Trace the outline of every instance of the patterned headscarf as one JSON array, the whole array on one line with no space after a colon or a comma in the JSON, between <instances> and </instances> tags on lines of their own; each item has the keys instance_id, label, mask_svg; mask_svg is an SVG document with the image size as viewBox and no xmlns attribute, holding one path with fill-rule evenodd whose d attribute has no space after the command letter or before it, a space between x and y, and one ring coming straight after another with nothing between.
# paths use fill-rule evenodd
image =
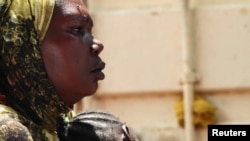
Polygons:
<instances>
[{"instance_id":1,"label":"patterned headscarf","mask_svg":"<svg viewBox=\"0 0 250 141\"><path fill-rule=\"evenodd\" d=\"M0 0L0 92L6 96L8 105L14 109L20 114L24 116L28 119L45 128L48 130L55 130L56 118L59 114L69 112L71 109L64 104L58 96L50 80L49 82L40 50L40 45L45 35L48 28L55 4L55 0Z\"/></svg>"}]
</instances>

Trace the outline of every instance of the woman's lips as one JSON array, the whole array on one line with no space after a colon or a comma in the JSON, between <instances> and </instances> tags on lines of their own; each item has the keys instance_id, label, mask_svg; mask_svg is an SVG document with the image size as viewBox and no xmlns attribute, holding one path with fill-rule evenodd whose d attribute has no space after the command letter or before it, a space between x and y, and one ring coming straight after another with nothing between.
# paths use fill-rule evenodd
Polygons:
<instances>
[{"instance_id":1,"label":"woman's lips","mask_svg":"<svg viewBox=\"0 0 250 141\"><path fill-rule=\"evenodd\" d=\"M96 76L98 80L103 80L105 77L104 73L102 71L105 67L105 63L103 61L99 61L93 68L92 70L91 68L91 73L94 73Z\"/></svg>"}]
</instances>

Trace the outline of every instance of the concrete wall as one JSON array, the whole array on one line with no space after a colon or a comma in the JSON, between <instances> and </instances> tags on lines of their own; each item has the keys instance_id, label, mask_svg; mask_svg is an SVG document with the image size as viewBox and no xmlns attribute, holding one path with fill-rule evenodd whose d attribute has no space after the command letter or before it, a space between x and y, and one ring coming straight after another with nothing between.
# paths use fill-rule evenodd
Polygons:
<instances>
[{"instance_id":1,"label":"concrete wall","mask_svg":"<svg viewBox=\"0 0 250 141\"><path fill-rule=\"evenodd\" d=\"M107 110L117 115L123 120L132 125L136 130L142 141L185 141L184 129L178 125L174 109L174 104L182 95L182 87L180 83L180 77L182 73L182 55L183 39L185 38L183 17L182 12L182 0L139 0L135 1L129 0L88 0L88 6L94 20L94 35L104 43L105 48L101 55L107 64L105 71L106 75L106 79L100 83L100 88L95 96L85 98L82 102L79 102L78 108L86 109L99 108ZM199 82L195 86L195 94L199 94L203 96L218 108L216 115L217 119L217 123L250 123L250 102L250 61L250 0L194 0L190 2L190 7L192 12L191 19L192 24L190 37L194 51L195 68L194 72L199 75ZM198 141L207 141L207 128L195 129L195 139Z\"/></svg>"}]
</instances>

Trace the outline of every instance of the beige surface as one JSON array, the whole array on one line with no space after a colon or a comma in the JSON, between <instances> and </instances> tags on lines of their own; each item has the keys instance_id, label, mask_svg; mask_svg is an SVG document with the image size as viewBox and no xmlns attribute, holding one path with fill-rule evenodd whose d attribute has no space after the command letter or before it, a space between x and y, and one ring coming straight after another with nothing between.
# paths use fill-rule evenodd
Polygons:
<instances>
[{"instance_id":1,"label":"beige surface","mask_svg":"<svg viewBox=\"0 0 250 141\"><path fill-rule=\"evenodd\" d=\"M174 108L174 103L182 94L182 89L179 82L182 69L181 53L183 34L181 12L181 1L159 0L139 0L135 1L129 0L124 1L120 0L89 0L89 7L95 21L94 32L95 36L104 43L105 48L101 55L107 63L105 71L106 75L106 79L100 83L100 88L95 96L86 98L84 104L84 109L95 108L99 108L107 110L117 115L122 119L133 125L143 141L185 141L183 129L178 126L175 115ZM250 24L250 0L191 0L191 6L193 9L193 34L194 36L196 71L200 76L200 81L196 87L197 93L201 93L218 108L217 118L219 123L249 123L250 112L249 108L250 90ZM195 130L195 138L199 141L207 141L207 129Z\"/></svg>"}]
</instances>

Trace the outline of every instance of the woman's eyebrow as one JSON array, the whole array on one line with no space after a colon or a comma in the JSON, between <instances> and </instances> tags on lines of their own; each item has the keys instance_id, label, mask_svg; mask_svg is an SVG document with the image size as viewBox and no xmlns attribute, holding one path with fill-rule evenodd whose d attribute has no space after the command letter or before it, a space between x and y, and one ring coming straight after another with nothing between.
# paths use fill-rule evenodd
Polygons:
<instances>
[{"instance_id":1,"label":"woman's eyebrow","mask_svg":"<svg viewBox=\"0 0 250 141\"><path fill-rule=\"evenodd\" d=\"M94 24L92 20L89 16L83 15L85 16L81 15L68 15L66 16L70 19L67 20L74 22L78 22L81 21L79 22L90 24L93 28Z\"/></svg>"},{"instance_id":2,"label":"woman's eyebrow","mask_svg":"<svg viewBox=\"0 0 250 141\"><path fill-rule=\"evenodd\" d=\"M91 18L85 15L83 16L79 16L78 19L79 17L79 21L87 23L91 25L92 28L94 25L94 24Z\"/></svg>"}]
</instances>

